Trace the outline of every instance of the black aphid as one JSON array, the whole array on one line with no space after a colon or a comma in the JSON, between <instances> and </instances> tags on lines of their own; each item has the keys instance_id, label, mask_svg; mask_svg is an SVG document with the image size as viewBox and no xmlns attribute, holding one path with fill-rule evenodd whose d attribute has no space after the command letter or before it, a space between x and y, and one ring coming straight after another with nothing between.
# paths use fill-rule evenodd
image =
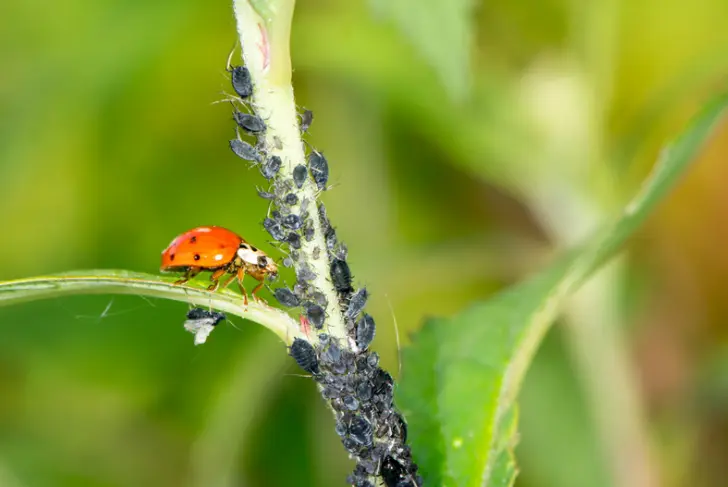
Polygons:
<instances>
[{"instance_id":1,"label":"black aphid","mask_svg":"<svg viewBox=\"0 0 728 487\"><path fill-rule=\"evenodd\" d=\"M316 275L310 267L304 262L297 268L297 275L300 280L307 281L311 281L315 279Z\"/></svg>"},{"instance_id":2,"label":"black aphid","mask_svg":"<svg viewBox=\"0 0 728 487\"><path fill-rule=\"evenodd\" d=\"M393 391L394 383L393 379L390 374L379 367L372 378L374 391L377 394L389 394Z\"/></svg>"},{"instance_id":3,"label":"black aphid","mask_svg":"<svg viewBox=\"0 0 728 487\"><path fill-rule=\"evenodd\" d=\"M357 386L356 393L359 400L363 402L367 402L371 399L372 395L372 388L371 384L367 381L363 381Z\"/></svg>"},{"instance_id":4,"label":"black aphid","mask_svg":"<svg viewBox=\"0 0 728 487\"><path fill-rule=\"evenodd\" d=\"M303 223L301 219L298 215L294 214L290 214L282 217L281 223L283 226L292 230L297 230L301 227Z\"/></svg>"},{"instance_id":5,"label":"black aphid","mask_svg":"<svg viewBox=\"0 0 728 487\"><path fill-rule=\"evenodd\" d=\"M326 307L328 303L325 294L319 291L314 291L311 296L314 302L325 308Z\"/></svg>"},{"instance_id":6,"label":"black aphid","mask_svg":"<svg viewBox=\"0 0 728 487\"><path fill-rule=\"evenodd\" d=\"M230 147L234 154L241 158L245 160L256 162L260 162L261 156L259 152L250 144L239 139L232 139L229 143Z\"/></svg>"},{"instance_id":7,"label":"black aphid","mask_svg":"<svg viewBox=\"0 0 728 487\"><path fill-rule=\"evenodd\" d=\"M317 329L322 329L325 319L325 311L323 307L317 304L311 303L305 303L306 312L306 316L310 323Z\"/></svg>"},{"instance_id":8,"label":"black aphid","mask_svg":"<svg viewBox=\"0 0 728 487\"><path fill-rule=\"evenodd\" d=\"M331 278L335 288L340 294L350 294L353 290L351 283L352 278L350 269L346 261L335 259L331 263Z\"/></svg>"},{"instance_id":9,"label":"black aphid","mask_svg":"<svg viewBox=\"0 0 728 487\"><path fill-rule=\"evenodd\" d=\"M288 193L284 198L284 202L288 205L290 206L294 205L298 203L298 198L296 194L292 193Z\"/></svg>"},{"instance_id":10,"label":"black aphid","mask_svg":"<svg viewBox=\"0 0 728 487\"><path fill-rule=\"evenodd\" d=\"M308 159L309 168L312 176L319 190L325 190L327 185L329 174L329 169L327 161L323 154L315 151L314 151L309 154Z\"/></svg>"},{"instance_id":11,"label":"black aphid","mask_svg":"<svg viewBox=\"0 0 728 487\"><path fill-rule=\"evenodd\" d=\"M342 398L342 402L345 408L351 411L356 411L359 407L359 402L355 397L350 395L347 395Z\"/></svg>"},{"instance_id":12,"label":"black aphid","mask_svg":"<svg viewBox=\"0 0 728 487\"><path fill-rule=\"evenodd\" d=\"M333 251L337 243L337 238L335 229L330 225L325 232L325 240L328 251Z\"/></svg>"},{"instance_id":13,"label":"black aphid","mask_svg":"<svg viewBox=\"0 0 728 487\"><path fill-rule=\"evenodd\" d=\"M245 66L234 66L231 70L231 83L234 90L241 98L245 99L252 95L253 91L253 87L250 72Z\"/></svg>"},{"instance_id":14,"label":"black aphid","mask_svg":"<svg viewBox=\"0 0 728 487\"><path fill-rule=\"evenodd\" d=\"M316 375L319 371L318 361L315 350L309 342L299 338L295 338L290 348L289 354L303 370Z\"/></svg>"},{"instance_id":15,"label":"black aphid","mask_svg":"<svg viewBox=\"0 0 728 487\"><path fill-rule=\"evenodd\" d=\"M303 233L306 241L312 241L315 234L314 225L311 219L307 219L304 224ZM314 259L316 259L319 257L315 254ZM320 253L320 248L319 250L318 247L314 250L318 250Z\"/></svg>"},{"instance_id":16,"label":"black aphid","mask_svg":"<svg viewBox=\"0 0 728 487\"><path fill-rule=\"evenodd\" d=\"M280 169L282 162L280 157L274 155L269 158L261 165L260 170L261 174L267 179L272 179L275 175Z\"/></svg>"},{"instance_id":17,"label":"black aphid","mask_svg":"<svg viewBox=\"0 0 728 487\"><path fill-rule=\"evenodd\" d=\"M371 423L362 416L355 416L351 421L348 430L349 437L361 446L370 446L373 441L373 436Z\"/></svg>"},{"instance_id":18,"label":"black aphid","mask_svg":"<svg viewBox=\"0 0 728 487\"><path fill-rule=\"evenodd\" d=\"M247 132L253 134L263 133L266 129L265 122L259 117L255 115L242 112L236 110L233 113L233 117L238 126Z\"/></svg>"},{"instance_id":19,"label":"black aphid","mask_svg":"<svg viewBox=\"0 0 728 487\"><path fill-rule=\"evenodd\" d=\"M299 300L296 296L290 289L286 288L278 288L274 290L274 295L279 302L283 305L287 307L295 307L299 305Z\"/></svg>"},{"instance_id":20,"label":"black aphid","mask_svg":"<svg viewBox=\"0 0 728 487\"><path fill-rule=\"evenodd\" d=\"M195 307L189 310L186 316L188 320L197 321L204 321L212 326L216 326L217 324L225 319L225 313L211 311L204 308Z\"/></svg>"},{"instance_id":21,"label":"black aphid","mask_svg":"<svg viewBox=\"0 0 728 487\"><path fill-rule=\"evenodd\" d=\"M392 456L387 455L382 462L380 474L384 482L387 487L413 487L417 485L412 480L405 467L392 457Z\"/></svg>"},{"instance_id":22,"label":"black aphid","mask_svg":"<svg viewBox=\"0 0 728 487\"><path fill-rule=\"evenodd\" d=\"M304 134L309 129L313 121L314 115L311 110L306 109L301 115L301 130Z\"/></svg>"},{"instance_id":23,"label":"black aphid","mask_svg":"<svg viewBox=\"0 0 728 487\"><path fill-rule=\"evenodd\" d=\"M274 193L272 193L265 191L259 189L257 192L260 197L267 200L274 200L276 196Z\"/></svg>"},{"instance_id":24,"label":"black aphid","mask_svg":"<svg viewBox=\"0 0 728 487\"><path fill-rule=\"evenodd\" d=\"M326 232L330 226L330 223L327 215L327 211L325 206L323 202L319 202L317 208L319 216L321 226L323 231Z\"/></svg>"},{"instance_id":25,"label":"black aphid","mask_svg":"<svg viewBox=\"0 0 728 487\"><path fill-rule=\"evenodd\" d=\"M357 324L356 331L356 335L355 339L357 346L360 350L366 350L371 343L375 335L375 330L376 328L374 320L370 315L364 314Z\"/></svg>"},{"instance_id":26,"label":"black aphid","mask_svg":"<svg viewBox=\"0 0 728 487\"><path fill-rule=\"evenodd\" d=\"M301 247L301 239L300 235L294 232L289 232L287 236L286 237L286 242L294 249L300 249Z\"/></svg>"},{"instance_id":27,"label":"black aphid","mask_svg":"<svg viewBox=\"0 0 728 487\"><path fill-rule=\"evenodd\" d=\"M306 177L307 171L306 166L298 164L293 171L293 176L294 182L297 188L302 188L304 182Z\"/></svg>"},{"instance_id":28,"label":"black aphid","mask_svg":"<svg viewBox=\"0 0 728 487\"><path fill-rule=\"evenodd\" d=\"M368 293L366 287L362 287L352 295L351 300L350 298L349 306L345 313L345 318L354 318L361 312L365 305L367 301L368 297Z\"/></svg>"},{"instance_id":29,"label":"black aphid","mask_svg":"<svg viewBox=\"0 0 728 487\"><path fill-rule=\"evenodd\" d=\"M284 241L286 238L286 234L279 223L274 220L270 218L266 218L263 222L264 227L276 241Z\"/></svg>"}]
</instances>

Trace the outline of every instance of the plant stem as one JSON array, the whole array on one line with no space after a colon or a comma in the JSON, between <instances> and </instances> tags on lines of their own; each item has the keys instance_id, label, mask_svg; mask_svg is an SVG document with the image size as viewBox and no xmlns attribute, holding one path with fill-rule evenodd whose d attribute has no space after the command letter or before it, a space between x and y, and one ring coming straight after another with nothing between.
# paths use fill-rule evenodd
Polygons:
<instances>
[{"instance_id":1,"label":"plant stem","mask_svg":"<svg viewBox=\"0 0 728 487\"><path fill-rule=\"evenodd\" d=\"M245 307L239 295L227 290L223 291L213 292L188 286L180 286L167 282L156 276L117 270L112 271L94 270L83 273L76 272L70 275L45 276L0 282L0 306L4 306L42 299L46 299L75 294L127 294L176 300L200 306L211 307L259 323L272 331L288 345L300 334L297 323L287 314L279 310L257 302L251 302Z\"/></svg>"},{"instance_id":2,"label":"plant stem","mask_svg":"<svg viewBox=\"0 0 728 487\"><path fill-rule=\"evenodd\" d=\"M293 13L294 1L290 0L269 1L265 10L256 2L257 11L248 0L234 0L234 8L245 66L249 69L254 86L253 105L256 113L266 122L265 147L267 155L280 157L283 163L280 178L292 180L293 169L298 165L306 165L305 154L291 82L291 68L289 48L291 18ZM326 326L327 333L343 342L348 343L344 320L337 306L338 300L333 284L329 279L330 271L322 225L316 210L317 188L311 178L306 177L301 188L291 188L298 197L299 203L291 206L292 211L300 213L304 204L315 229L312 241L301 239L300 257L295 265L307 264L317 276L310 284L324 294L328 304Z\"/></svg>"}]
</instances>

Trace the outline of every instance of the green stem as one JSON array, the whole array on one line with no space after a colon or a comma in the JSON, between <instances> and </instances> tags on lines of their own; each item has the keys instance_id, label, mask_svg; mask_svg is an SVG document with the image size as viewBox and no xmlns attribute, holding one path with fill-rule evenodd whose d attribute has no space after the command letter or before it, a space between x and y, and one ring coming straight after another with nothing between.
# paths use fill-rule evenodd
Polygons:
<instances>
[{"instance_id":1,"label":"green stem","mask_svg":"<svg viewBox=\"0 0 728 487\"><path fill-rule=\"evenodd\" d=\"M300 336L298 324L286 313L261 303L251 302L245 307L239 295L227 290L212 292L188 285L184 286L175 285L158 276L115 270L92 270L84 272L75 272L71 274L36 277L0 282L0 306L4 306L42 299L46 299L77 294L127 294L176 300L199 306L211 307L258 323L271 330L288 345L295 337Z\"/></svg>"},{"instance_id":2,"label":"green stem","mask_svg":"<svg viewBox=\"0 0 728 487\"><path fill-rule=\"evenodd\" d=\"M305 154L291 82L291 67L289 47L291 19L295 2L291 0L276 0L262 1L234 0L234 9L245 65L251 73L254 89L252 104L257 114L266 121L265 145L268 156L279 156L283 163L280 173L277 177L292 180L293 169L299 164L306 165ZM290 208L300 214L302 204L307 204L306 210L314 226L314 238L310 241L301 238L300 257L295 265L308 265L317 276L310 284L325 295L328 302L326 328L328 334L339 339L343 343L348 343L347 334L343 317L338 309L338 298L330 278L330 269L327 257L326 244L316 206L318 191L312 179L307 177L300 189L293 188L300 202Z\"/></svg>"}]
</instances>

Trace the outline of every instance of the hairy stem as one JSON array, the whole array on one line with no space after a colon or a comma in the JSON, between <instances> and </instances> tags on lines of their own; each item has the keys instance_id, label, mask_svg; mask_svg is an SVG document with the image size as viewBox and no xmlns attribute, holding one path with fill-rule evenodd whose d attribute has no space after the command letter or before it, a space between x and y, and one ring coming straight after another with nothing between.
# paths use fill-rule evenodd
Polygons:
<instances>
[{"instance_id":1,"label":"hairy stem","mask_svg":"<svg viewBox=\"0 0 728 487\"><path fill-rule=\"evenodd\" d=\"M45 276L0 282L0 306L4 306L42 299L47 299L76 294L127 294L176 300L199 306L215 308L234 315L259 323L272 331L288 345L300 334L296 322L287 314L279 310L260 303L251 302L245 307L240 296L230 291L212 292L202 289L186 286L178 286L157 276L116 270L95 270L63 275Z\"/></svg>"},{"instance_id":2,"label":"hairy stem","mask_svg":"<svg viewBox=\"0 0 728 487\"><path fill-rule=\"evenodd\" d=\"M305 152L291 82L291 68L289 48L291 18L295 1L283 0L267 2L265 8L258 4L263 2L250 2L246 0L234 0L234 9L245 65L250 71L254 89L252 105L255 111L266 123L265 144L267 155L280 157L283 163L280 177L292 180L293 169L298 165L306 165ZM293 187L293 191L298 197L298 203L290 207L293 212L301 213L304 206L314 227L314 238L310 241L302 239L299 259L296 265L306 263L317 276L310 284L324 294L328 303L326 324L328 334L346 343L347 335L343 318L336 305L338 301L335 289L329 278L330 271L322 225L316 210L317 190L315 183L307 176L300 189Z\"/></svg>"}]
</instances>

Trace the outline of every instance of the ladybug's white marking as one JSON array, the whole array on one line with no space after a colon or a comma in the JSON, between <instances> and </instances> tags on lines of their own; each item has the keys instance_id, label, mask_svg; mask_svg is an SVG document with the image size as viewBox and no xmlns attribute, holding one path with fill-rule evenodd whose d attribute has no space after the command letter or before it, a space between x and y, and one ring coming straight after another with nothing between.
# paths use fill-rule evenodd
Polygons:
<instances>
[{"instance_id":1,"label":"ladybug's white marking","mask_svg":"<svg viewBox=\"0 0 728 487\"><path fill-rule=\"evenodd\" d=\"M237 255L245 262L251 264L258 265L258 258L261 254L258 252L253 252L252 250L243 248L238 248Z\"/></svg>"},{"instance_id":2,"label":"ladybug's white marking","mask_svg":"<svg viewBox=\"0 0 728 487\"><path fill-rule=\"evenodd\" d=\"M199 227L201 228L197 228L196 231L203 232L209 232L213 231L209 228L205 227Z\"/></svg>"},{"instance_id":3,"label":"ladybug's white marking","mask_svg":"<svg viewBox=\"0 0 728 487\"><path fill-rule=\"evenodd\" d=\"M224 256L222 255L224 254L216 254L214 258L214 260L218 261L222 260Z\"/></svg>"}]
</instances>

